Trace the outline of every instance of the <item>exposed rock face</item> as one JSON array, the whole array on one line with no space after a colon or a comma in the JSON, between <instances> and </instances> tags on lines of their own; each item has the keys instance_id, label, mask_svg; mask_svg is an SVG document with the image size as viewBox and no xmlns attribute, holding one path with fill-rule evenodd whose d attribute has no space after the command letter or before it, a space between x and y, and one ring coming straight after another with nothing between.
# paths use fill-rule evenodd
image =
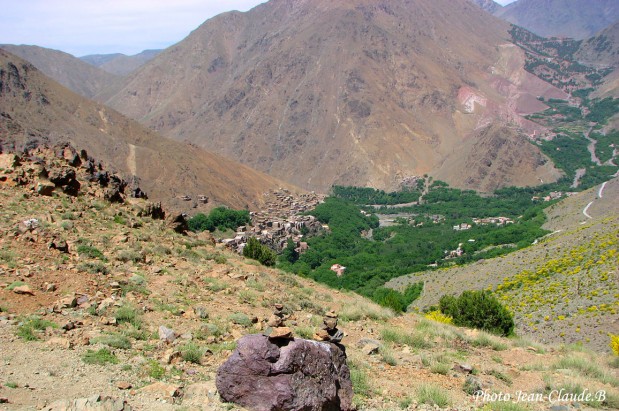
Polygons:
<instances>
[{"instance_id":1,"label":"exposed rock face","mask_svg":"<svg viewBox=\"0 0 619 411\"><path fill-rule=\"evenodd\" d=\"M291 411L327 411L352 410L352 385L345 352L341 345L297 339L272 341L264 335L255 334L245 336L238 341L237 348L230 358L219 368L216 380L216 386L223 400L235 403L256 411L282 410Z\"/></svg>"}]
</instances>

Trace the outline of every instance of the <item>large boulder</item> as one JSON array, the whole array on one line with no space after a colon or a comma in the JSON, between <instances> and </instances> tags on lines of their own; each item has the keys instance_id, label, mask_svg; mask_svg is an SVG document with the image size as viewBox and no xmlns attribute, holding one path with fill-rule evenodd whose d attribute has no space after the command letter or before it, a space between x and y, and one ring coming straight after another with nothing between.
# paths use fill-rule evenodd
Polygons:
<instances>
[{"instance_id":1,"label":"large boulder","mask_svg":"<svg viewBox=\"0 0 619 411\"><path fill-rule=\"evenodd\" d=\"M220 395L224 401L235 403L255 411L341 411L352 410L352 399L353 393L349 369L346 363L346 356L343 346L326 342L311 341L302 339L274 340L259 333L242 337L238 342L237 347L233 354L217 371L216 385Z\"/></svg>"}]
</instances>

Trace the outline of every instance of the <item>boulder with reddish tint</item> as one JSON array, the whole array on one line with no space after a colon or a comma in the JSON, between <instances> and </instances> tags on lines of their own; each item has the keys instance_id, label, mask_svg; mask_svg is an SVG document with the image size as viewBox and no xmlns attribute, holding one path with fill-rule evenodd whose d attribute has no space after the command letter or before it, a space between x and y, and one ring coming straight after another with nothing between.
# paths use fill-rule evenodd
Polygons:
<instances>
[{"instance_id":1,"label":"boulder with reddish tint","mask_svg":"<svg viewBox=\"0 0 619 411\"><path fill-rule=\"evenodd\" d=\"M216 386L223 401L235 403L254 411L343 411L352 410L352 398L353 394L349 368L346 363L346 356L343 346L331 343L312 341L302 339L280 340L271 340L262 334L246 335L238 341L237 347L233 354L217 371Z\"/></svg>"}]
</instances>

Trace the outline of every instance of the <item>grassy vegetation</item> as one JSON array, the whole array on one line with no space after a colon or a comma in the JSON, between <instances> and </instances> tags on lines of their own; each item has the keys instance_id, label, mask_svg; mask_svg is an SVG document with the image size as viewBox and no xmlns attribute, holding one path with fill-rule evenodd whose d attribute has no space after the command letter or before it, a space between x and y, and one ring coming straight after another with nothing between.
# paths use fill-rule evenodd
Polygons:
<instances>
[{"instance_id":1,"label":"grassy vegetation","mask_svg":"<svg viewBox=\"0 0 619 411\"><path fill-rule=\"evenodd\" d=\"M48 328L58 328L58 325L53 322L43 319L37 316L32 316L26 318L22 320L17 328L16 333L17 336L27 341L36 341L40 339L37 334L37 332L41 332Z\"/></svg>"},{"instance_id":2,"label":"grassy vegetation","mask_svg":"<svg viewBox=\"0 0 619 411\"><path fill-rule=\"evenodd\" d=\"M368 397L371 395L372 391L370 384L370 380L367 371L359 364L351 359L348 359L348 365L350 370L350 374L351 380L353 387L354 396Z\"/></svg>"},{"instance_id":3,"label":"grassy vegetation","mask_svg":"<svg viewBox=\"0 0 619 411\"><path fill-rule=\"evenodd\" d=\"M96 344L98 343L106 345L112 348L123 349L130 349L132 346L130 339L125 335L113 333L114 334L109 334L98 337L92 339L91 343Z\"/></svg>"},{"instance_id":4,"label":"grassy vegetation","mask_svg":"<svg viewBox=\"0 0 619 411\"><path fill-rule=\"evenodd\" d=\"M568 369L576 371L579 374L585 377L590 377L598 380L604 383L610 384L614 386L619 386L619 380L605 372L601 367L589 358L585 358L580 356L573 355L560 359L553 367L556 369Z\"/></svg>"},{"instance_id":5,"label":"grassy vegetation","mask_svg":"<svg viewBox=\"0 0 619 411\"><path fill-rule=\"evenodd\" d=\"M196 364L200 364L201 359L204 354L204 349L196 344L194 343L188 343L181 347L180 350L184 361Z\"/></svg>"},{"instance_id":6,"label":"grassy vegetation","mask_svg":"<svg viewBox=\"0 0 619 411\"><path fill-rule=\"evenodd\" d=\"M139 312L135 307L129 304L125 304L117 308L115 312L114 316L118 324L128 323L138 329L141 327L142 322L140 317Z\"/></svg>"},{"instance_id":7,"label":"grassy vegetation","mask_svg":"<svg viewBox=\"0 0 619 411\"><path fill-rule=\"evenodd\" d=\"M92 350L88 350L82 357L82 359L85 363L90 364L102 365L111 364L117 364L119 361L117 357L109 350L105 348L103 348L96 351Z\"/></svg>"},{"instance_id":8,"label":"grassy vegetation","mask_svg":"<svg viewBox=\"0 0 619 411\"><path fill-rule=\"evenodd\" d=\"M441 408L449 406L451 402L449 395L446 391L439 387L434 385L428 384L423 384L418 388L416 392L418 401L421 404L435 405Z\"/></svg>"}]
</instances>

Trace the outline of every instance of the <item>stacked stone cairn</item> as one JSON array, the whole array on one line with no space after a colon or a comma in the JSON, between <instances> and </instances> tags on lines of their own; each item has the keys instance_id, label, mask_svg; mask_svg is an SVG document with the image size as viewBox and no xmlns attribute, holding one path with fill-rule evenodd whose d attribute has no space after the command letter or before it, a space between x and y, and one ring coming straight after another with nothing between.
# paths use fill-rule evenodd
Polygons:
<instances>
[{"instance_id":1,"label":"stacked stone cairn","mask_svg":"<svg viewBox=\"0 0 619 411\"><path fill-rule=\"evenodd\" d=\"M285 321L288 317L284 311L284 306L281 304L275 304L273 313L267 321L267 327L268 327L265 331L265 335L267 335L270 340L284 340L293 338L293 332L290 328L285 325Z\"/></svg>"},{"instance_id":2,"label":"stacked stone cairn","mask_svg":"<svg viewBox=\"0 0 619 411\"><path fill-rule=\"evenodd\" d=\"M332 310L324 314L323 321L323 325L314 335L314 339L318 341L326 341L338 344L340 343L344 336L343 332L337 328L338 322L338 317L335 311Z\"/></svg>"}]
</instances>

